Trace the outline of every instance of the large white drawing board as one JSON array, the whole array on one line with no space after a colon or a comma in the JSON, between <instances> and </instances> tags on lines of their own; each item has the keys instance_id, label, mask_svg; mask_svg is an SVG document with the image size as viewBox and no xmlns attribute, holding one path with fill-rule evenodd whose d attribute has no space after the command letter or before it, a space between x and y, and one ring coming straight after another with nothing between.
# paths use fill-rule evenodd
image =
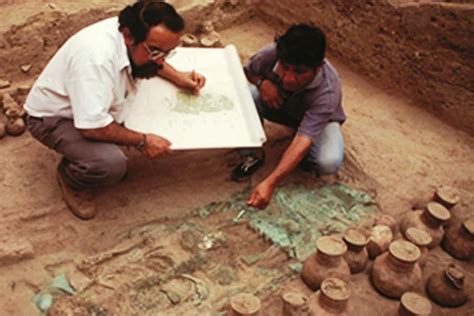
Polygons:
<instances>
[{"instance_id":1,"label":"large white drawing board","mask_svg":"<svg viewBox=\"0 0 474 316\"><path fill-rule=\"evenodd\" d=\"M178 48L177 54L167 61L178 70L194 70L206 76L206 84L198 96L185 93L169 82L161 78L155 78L147 80L140 80L137 84L137 92L130 104L129 111L125 120L125 126L133 130L160 135L171 141L173 149L229 148L234 147L260 147L266 140L236 49L232 44L224 48Z\"/></svg>"}]
</instances>

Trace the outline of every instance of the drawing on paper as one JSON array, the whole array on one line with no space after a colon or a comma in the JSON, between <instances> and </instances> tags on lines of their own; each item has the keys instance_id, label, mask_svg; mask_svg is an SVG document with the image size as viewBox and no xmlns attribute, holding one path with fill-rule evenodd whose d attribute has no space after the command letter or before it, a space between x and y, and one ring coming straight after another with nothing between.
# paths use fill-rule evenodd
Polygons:
<instances>
[{"instance_id":1,"label":"drawing on paper","mask_svg":"<svg viewBox=\"0 0 474 316\"><path fill-rule=\"evenodd\" d=\"M181 91L176 91L176 103L174 104L167 98L167 102L171 109L171 111L176 112L189 114L193 114L197 115L203 112L211 113L212 112L218 112L227 110L231 110L234 108L234 104L230 98L222 94L218 94L204 93L200 95L195 95Z\"/></svg>"},{"instance_id":2,"label":"drawing on paper","mask_svg":"<svg viewBox=\"0 0 474 316\"><path fill-rule=\"evenodd\" d=\"M182 69L193 69L199 61L199 71L206 75L206 86L201 90L199 95L194 95L159 77L140 81L137 85L137 92L131 102L125 121L125 126L133 130L160 135L172 141L172 149L236 148L245 147L260 147L265 140L265 135L251 96L245 76L237 51L233 45L225 48L206 49L198 48L179 48L180 53L172 61L172 66Z\"/></svg>"}]
</instances>

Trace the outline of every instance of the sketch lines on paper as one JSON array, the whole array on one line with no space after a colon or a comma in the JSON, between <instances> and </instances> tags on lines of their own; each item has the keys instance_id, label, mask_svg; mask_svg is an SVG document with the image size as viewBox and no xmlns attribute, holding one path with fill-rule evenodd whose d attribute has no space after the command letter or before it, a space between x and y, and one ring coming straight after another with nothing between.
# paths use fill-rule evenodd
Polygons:
<instances>
[{"instance_id":1,"label":"sketch lines on paper","mask_svg":"<svg viewBox=\"0 0 474 316\"><path fill-rule=\"evenodd\" d=\"M168 99L166 101L172 112L176 112L197 115L203 112L210 113L215 112L219 112L233 109L234 105L233 101L228 97L224 95L220 94L204 93L199 95L195 95L181 91L176 91L176 103L174 103Z\"/></svg>"}]
</instances>

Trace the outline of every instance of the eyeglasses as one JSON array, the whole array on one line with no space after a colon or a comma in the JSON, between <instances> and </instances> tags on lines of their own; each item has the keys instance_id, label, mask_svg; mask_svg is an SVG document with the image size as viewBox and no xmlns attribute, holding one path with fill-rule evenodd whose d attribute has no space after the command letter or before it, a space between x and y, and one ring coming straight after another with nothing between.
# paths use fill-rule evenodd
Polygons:
<instances>
[{"instance_id":1,"label":"eyeglasses","mask_svg":"<svg viewBox=\"0 0 474 316\"><path fill-rule=\"evenodd\" d=\"M143 42L145 48L149 55L149 58L153 60L156 60L162 58L170 58L176 54L176 52L175 50L171 50L167 52L166 52L161 49L157 47L155 47L152 49L150 48L146 42Z\"/></svg>"}]
</instances>

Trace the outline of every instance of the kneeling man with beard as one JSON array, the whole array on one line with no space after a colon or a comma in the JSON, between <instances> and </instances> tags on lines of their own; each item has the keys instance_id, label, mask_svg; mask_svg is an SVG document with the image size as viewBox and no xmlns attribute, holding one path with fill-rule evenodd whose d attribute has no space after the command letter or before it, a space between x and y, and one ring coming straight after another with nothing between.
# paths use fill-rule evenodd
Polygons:
<instances>
[{"instance_id":1,"label":"kneeling man with beard","mask_svg":"<svg viewBox=\"0 0 474 316\"><path fill-rule=\"evenodd\" d=\"M122 126L125 100L128 94L135 91L135 79L161 76L181 88L197 92L205 85L205 79L202 75L192 72L180 72L166 63L166 59L173 54L173 50L179 43L184 27L184 21L171 5L160 1L139 1L122 9L119 16L98 22L83 29L69 39L49 62L30 91L25 106L28 116L27 122L31 134L43 144L60 153L63 157L57 168L57 178L65 201L71 212L83 220L93 218L97 213L94 201L94 191L98 188L116 183L126 175L126 157L118 145L134 146L145 156L151 158L169 154L171 142L165 138L158 135L135 132Z\"/></svg>"}]
</instances>

